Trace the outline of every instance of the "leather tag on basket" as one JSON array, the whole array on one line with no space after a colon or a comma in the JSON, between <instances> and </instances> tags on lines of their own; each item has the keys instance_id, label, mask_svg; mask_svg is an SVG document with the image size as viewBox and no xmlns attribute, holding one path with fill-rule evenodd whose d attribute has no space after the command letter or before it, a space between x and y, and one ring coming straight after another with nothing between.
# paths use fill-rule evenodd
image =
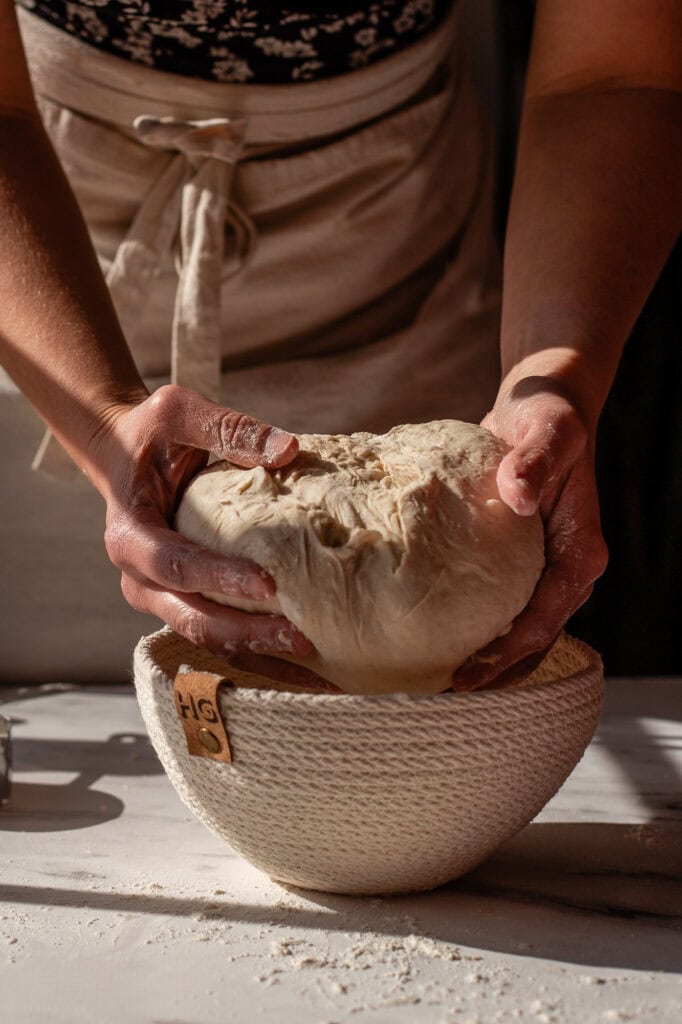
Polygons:
<instances>
[{"instance_id":1,"label":"leather tag on basket","mask_svg":"<svg viewBox=\"0 0 682 1024\"><path fill-rule=\"evenodd\" d=\"M189 753L194 756L198 756L231 764L232 758L227 731L221 715L218 698L218 691L222 684L230 684L230 680L211 672L187 670L180 670L176 675L174 683L174 699L177 714L184 730Z\"/></svg>"}]
</instances>

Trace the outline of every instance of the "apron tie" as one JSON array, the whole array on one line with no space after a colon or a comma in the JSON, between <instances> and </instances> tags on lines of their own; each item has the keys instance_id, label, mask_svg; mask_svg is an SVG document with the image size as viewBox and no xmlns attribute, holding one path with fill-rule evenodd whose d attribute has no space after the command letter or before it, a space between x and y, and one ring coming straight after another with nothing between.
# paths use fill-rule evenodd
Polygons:
<instances>
[{"instance_id":1,"label":"apron tie","mask_svg":"<svg viewBox=\"0 0 682 1024\"><path fill-rule=\"evenodd\" d=\"M194 121L141 116L134 121L135 132L142 143L174 154L146 195L126 235L117 250L106 279L126 340L132 345L140 329L146 299L166 257L178 239L176 266L178 277L171 340L171 381L217 401L220 394L221 354L220 306L222 281L242 270L253 248L256 234L252 221L230 198L235 168L244 148L246 121L242 119L218 118ZM75 473L75 466L48 429L34 458L33 468L63 479ZM224 268L226 225L232 242L229 264Z\"/></svg>"}]
</instances>

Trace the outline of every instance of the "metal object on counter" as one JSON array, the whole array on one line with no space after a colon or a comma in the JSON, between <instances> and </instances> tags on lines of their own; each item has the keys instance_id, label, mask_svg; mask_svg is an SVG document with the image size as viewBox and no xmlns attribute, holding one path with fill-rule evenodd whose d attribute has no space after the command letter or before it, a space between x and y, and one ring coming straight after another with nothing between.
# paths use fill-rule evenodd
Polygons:
<instances>
[{"instance_id":1,"label":"metal object on counter","mask_svg":"<svg viewBox=\"0 0 682 1024\"><path fill-rule=\"evenodd\" d=\"M0 714L0 806L6 805L9 801L11 788L11 779L10 775L11 765L11 720Z\"/></svg>"}]
</instances>

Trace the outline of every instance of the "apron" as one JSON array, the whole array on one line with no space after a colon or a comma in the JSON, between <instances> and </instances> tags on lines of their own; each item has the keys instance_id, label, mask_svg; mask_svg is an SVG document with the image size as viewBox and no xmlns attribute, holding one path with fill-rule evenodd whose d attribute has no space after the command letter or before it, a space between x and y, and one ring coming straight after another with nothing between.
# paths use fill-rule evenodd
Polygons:
<instances>
[{"instance_id":1,"label":"apron","mask_svg":"<svg viewBox=\"0 0 682 1024\"><path fill-rule=\"evenodd\" d=\"M294 432L383 431L397 423L452 417L477 422L492 405L498 381L499 270L492 229L492 148L466 73L456 4L452 15L433 33L381 62L334 78L279 86L208 82L160 72L99 51L19 8L18 15L41 116L81 207L136 364L151 389L170 380ZM11 508L7 544L3 654L5 678L124 679L134 639L155 621L127 609L118 591L118 575L102 550L103 507L49 433L33 462L46 473L30 474L26 437L36 440L37 421L6 379L0 389L0 436L10 437L3 483ZM70 487L45 476L73 479Z\"/></svg>"}]
</instances>

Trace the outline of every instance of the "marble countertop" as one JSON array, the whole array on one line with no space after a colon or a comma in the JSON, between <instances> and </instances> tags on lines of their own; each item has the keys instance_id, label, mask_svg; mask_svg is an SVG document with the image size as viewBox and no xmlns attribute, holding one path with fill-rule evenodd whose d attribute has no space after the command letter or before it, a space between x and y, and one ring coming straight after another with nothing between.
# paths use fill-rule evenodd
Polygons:
<instances>
[{"instance_id":1,"label":"marble countertop","mask_svg":"<svg viewBox=\"0 0 682 1024\"><path fill-rule=\"evenodd\" d=\"M625 1021L677 1024L682 1020L682 679L610 680L599 732L572 777L536 820L474 873L430 893L406 897L356 898L307 892L276 884L250 866L200 825L180 803L148 743L131 688L58 686L0 691L0 711L13 719L15 770L11 804L0 812L0 1020L11 1024L238 1024L264 1021L280 1024L421 1024L586 1024Z\"/></svg>"}]
</instances>

